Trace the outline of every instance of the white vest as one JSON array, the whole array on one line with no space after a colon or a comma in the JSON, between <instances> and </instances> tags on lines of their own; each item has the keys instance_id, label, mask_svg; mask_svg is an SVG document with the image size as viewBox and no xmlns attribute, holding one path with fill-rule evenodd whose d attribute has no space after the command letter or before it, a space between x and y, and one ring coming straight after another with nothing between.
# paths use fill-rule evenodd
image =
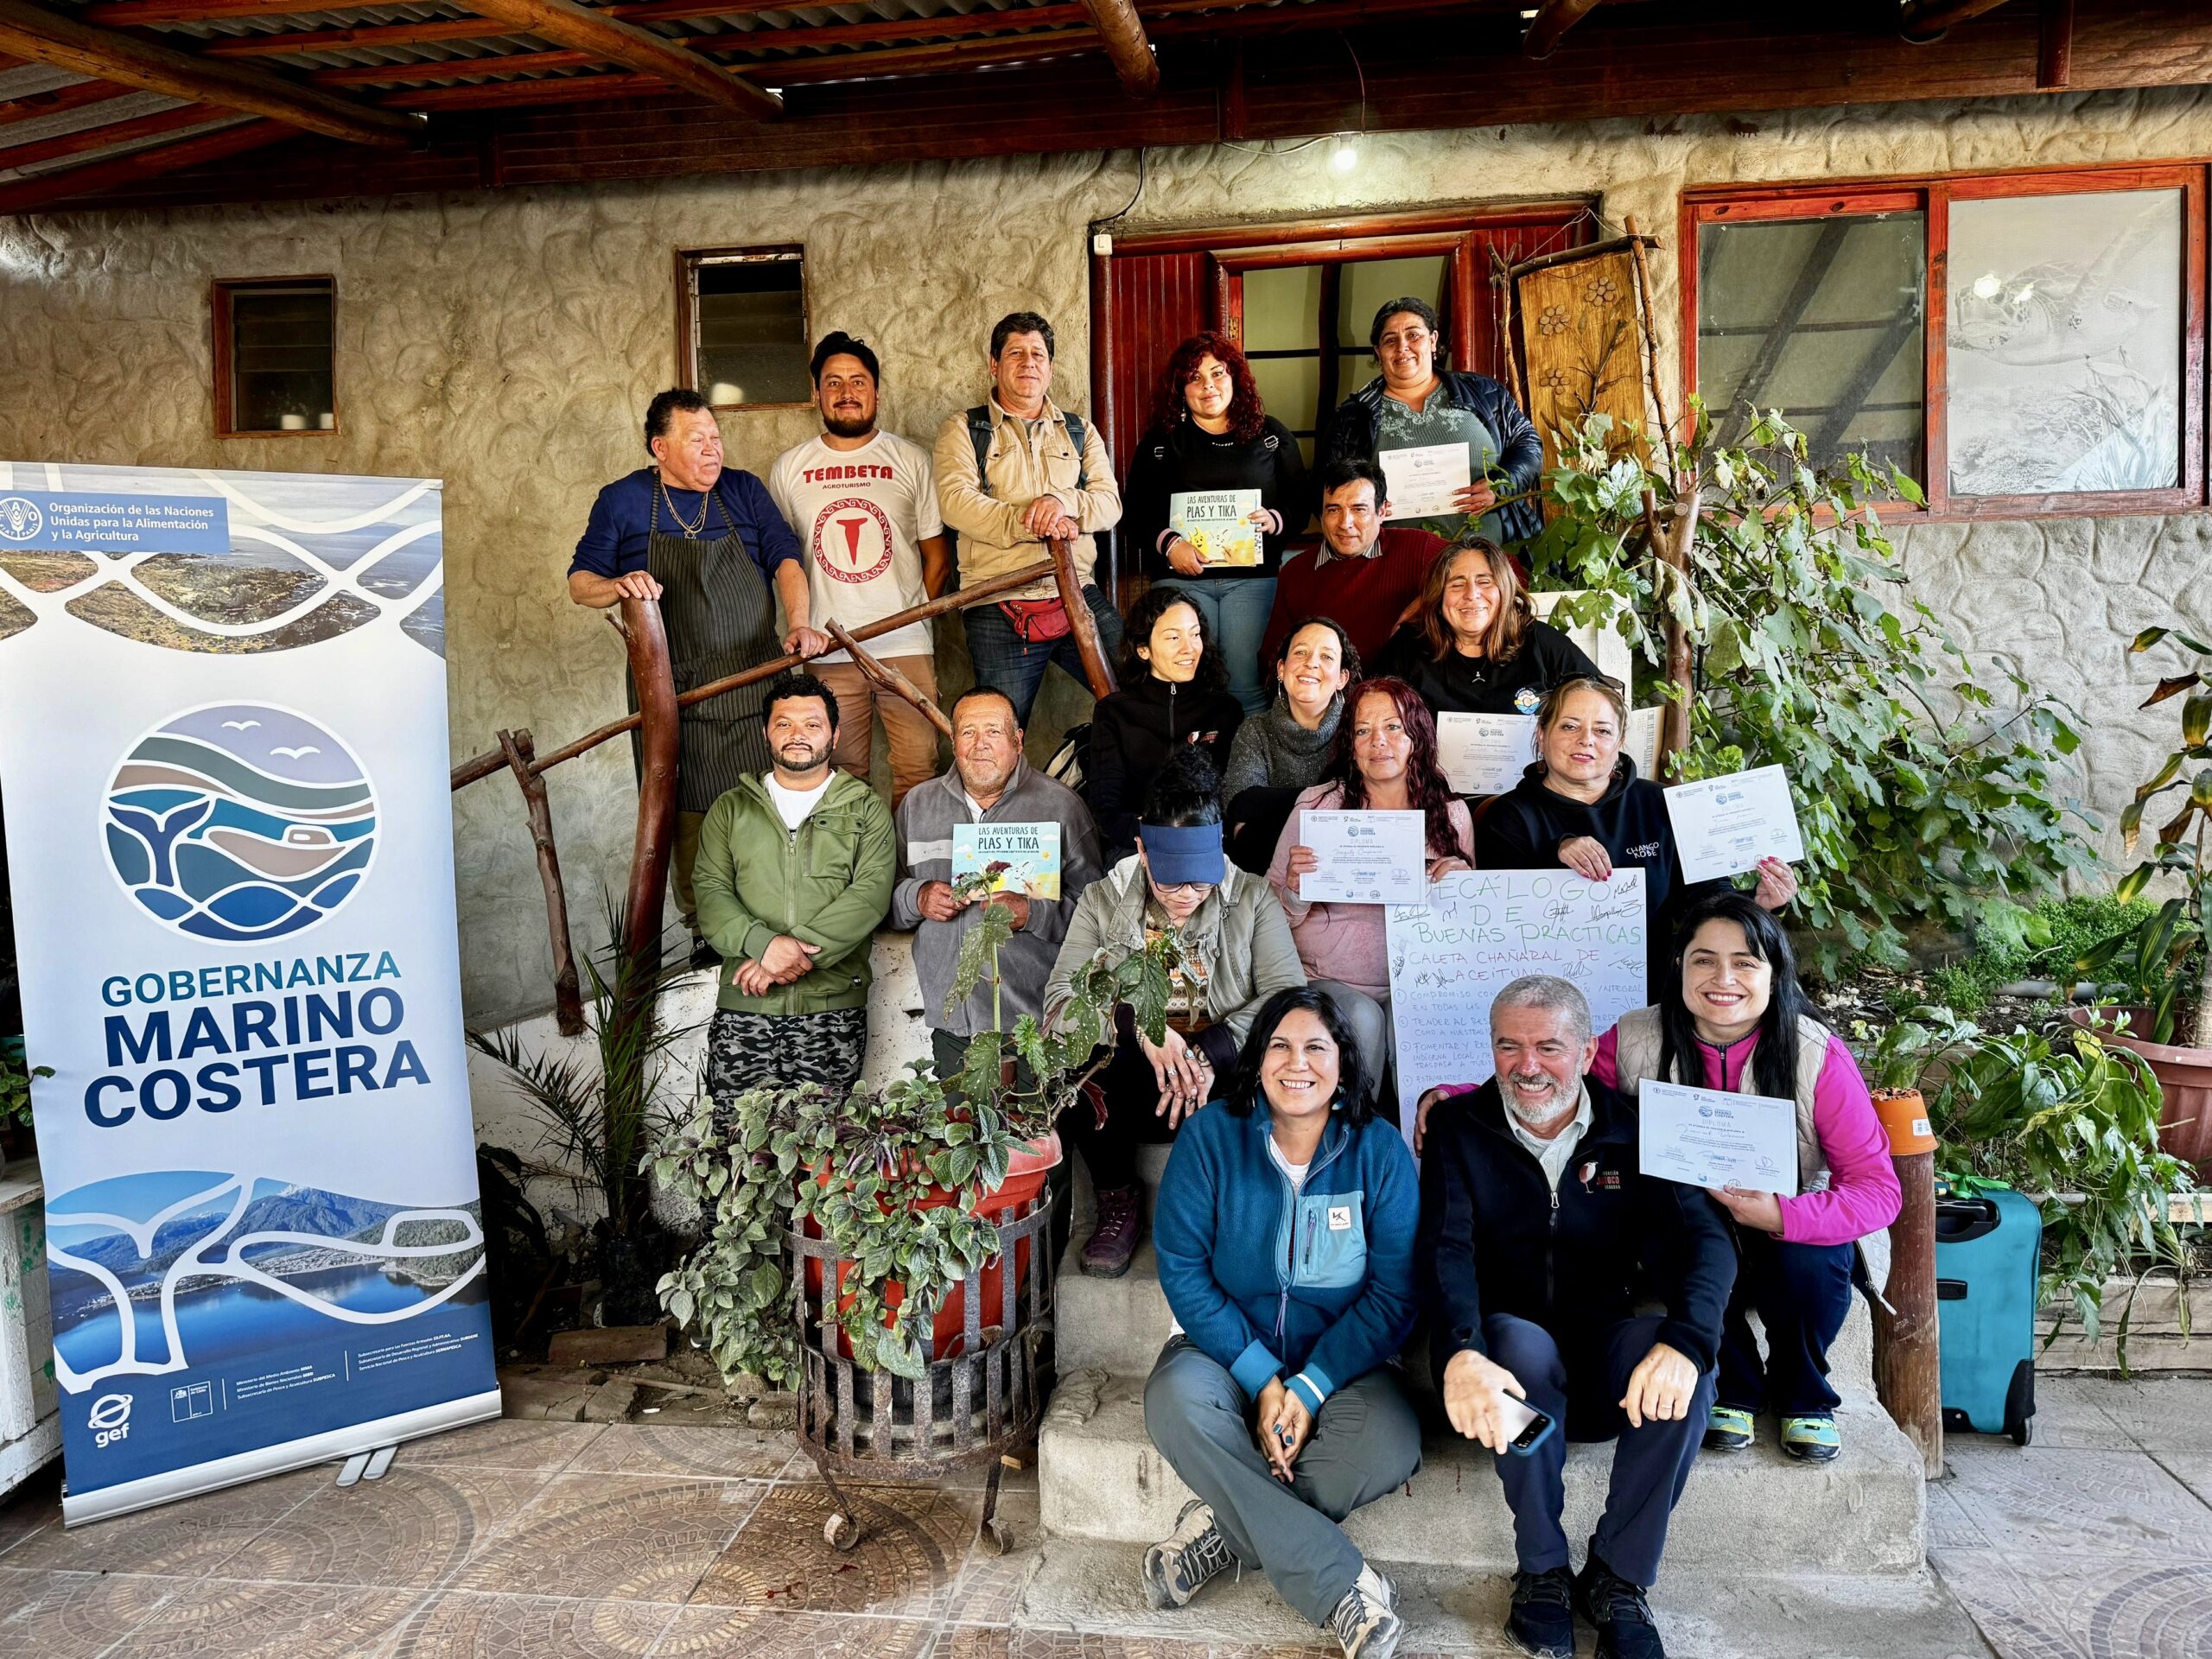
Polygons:
<instances>
[{"instance_id":1,"label":"white vest","mask_svg":"<svg viewBox=\"0 0 2212 1659\"><path fill-rule=\"evenodd\" d=\"M1830 1033L1815 1021L1801 1016L1797 1031L1798 1046L1795 1092L1799 1190L1802 1194L1825 1190L1831 1180L1815 1125L1815 1086L1827 1058ZM1662 1043L1659 1008L1649 1006L1623 1015L1616 1029L1616 1050L1619 1091L1631 1098L1637 1097L1643 1080L1658 1077ZM1756 1093L1752 1066L1745 1065L1736 1092ZM1694 1086L1704 1086L1701 1065Z\"/></svg>"}]
</instances>

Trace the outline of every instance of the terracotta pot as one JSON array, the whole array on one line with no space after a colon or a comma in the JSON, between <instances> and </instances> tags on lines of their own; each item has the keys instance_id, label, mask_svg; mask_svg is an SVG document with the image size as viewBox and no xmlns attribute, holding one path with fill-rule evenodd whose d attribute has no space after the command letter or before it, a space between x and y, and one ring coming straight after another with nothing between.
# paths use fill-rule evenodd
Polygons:
<instances>
[{"instance_id":1,"label":"terracotta pot","mask_svg":"<svg viewBox=\"0 0 2212 1659\"><path fill-rule=\"evenodd\" d=\"M1878 1117L1887 1135L1892 1157L1903 1157L1933 1151L1936 1144L1930 1129L1924 1099L1918 1090L1878 1089L1872 1091L1872 1098Z\"/></svg>"},{"instance_id":2,"label":"terracotta pot","mask_svg":"<svg viewBox=\"0 0 2212 1659\"><path fill-rule=\"evenodd\" d=\"M2160 1118L2160 1142L2165 1151L2202 1169L2212 1165L2212 1046L2183 1046L2159 1043L2130 1033L2102 1033L2103 1041L2142 1055L2160 1083L2164 1098ZM2137 1030L2150 1026L2150 1011L2145 1007L2091 1009L2075 1006L2068 1010L2071 1022L2087 1027L2094 1013L2109 1019L2124 1012Z\"/></svg>"}]
</instances>

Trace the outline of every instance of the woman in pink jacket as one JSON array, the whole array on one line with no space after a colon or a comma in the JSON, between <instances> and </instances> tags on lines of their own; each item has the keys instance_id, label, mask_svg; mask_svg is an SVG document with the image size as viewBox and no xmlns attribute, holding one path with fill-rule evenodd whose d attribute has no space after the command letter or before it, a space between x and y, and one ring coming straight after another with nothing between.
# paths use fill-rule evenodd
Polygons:
<instances>
[{"instance_id":1,"label":"woman in pink jacket","mask_svg":"<svg viewBox=\"0 0 2212 1659\"><path fill-rule=\"evenodd\" d=\"M1468 808L1452 794L1438 765L1435 723L1426 704L1404 680L1382 676L1361 681L1347 693L1328 780L1300 792L1284 826L1267 874L1282 903L1309 982L1332 998L1368 1060L1378 1114L1395 1122L1395 1094L1385 1086L1392 1049L1385 912L1382 905L1309 902L1300 893L1303 879L1319 868L1319 856L1302 839L1305 810L1414 810L1424 814L1429 880L1473 867L1472 830Z\"/></svg>"},{"instance_id":2,"label":"woman in pink jacket","mask_svg":"<svg viewBox=\"0 0 2212 1659\"><path fill-rule=\"evenodd\" d=\"M1867 1086L1845 1043L1810 1014L1782 924L1745 893L1732 891L1709 895L1685 909L1661 1001L1626 1016L1600 1040L1591 1076L1633 1096L1646 1078L1792 1100L1797 1107L1797 1195L1726 1188L1713 1195L1733 1217L1741 1261L1722 1335L1717 1395L1704 1445L1710 1450L1741 1450L1751 1446L1756 1414L1770 1408L1780 1418L1783 1449L1801 1461L1827 1462L1840 1451L1826 1355L1845 1321L1856 1275L1856 1241L1886 1228L1898 1213L1901 1192ZM1767 1340L1763 1361L1747 1321L1756 1310Z\"/></svg>"}]
</instances>

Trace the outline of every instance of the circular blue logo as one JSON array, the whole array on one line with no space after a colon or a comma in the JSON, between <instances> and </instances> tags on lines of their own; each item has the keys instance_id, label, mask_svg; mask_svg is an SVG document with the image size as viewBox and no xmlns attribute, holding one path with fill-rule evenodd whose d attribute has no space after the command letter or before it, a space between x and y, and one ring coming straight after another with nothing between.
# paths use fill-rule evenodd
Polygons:
<instances>
[{"instance_id":1,"label":"circular blue logo","mask_svg":"<svg viewBox=\"0 0 2212 1659\"><path fill-rule=\"evenodd\" d=\"M131 898L162 923L185 936L230 944L258 943L299 932L332 913L356 891L375 854L377 816L372 784L351 751L328 730L296 713L270 706L226 703L181 713L143 736L118 766L105 797L103 834L111 868Z\"/></svg>"},{"instance_id":2,"label":"circular blue logo","mask_svg":"<svg viewBox=\"0 0 2212 1659\"><path fill-rule=\"evenodd\" d=\"M0 499L0 539L18 543L28 542L38 535L43 527L42 513L35 503L22 496L9 496Z\"/></svg>"}]
</instances>

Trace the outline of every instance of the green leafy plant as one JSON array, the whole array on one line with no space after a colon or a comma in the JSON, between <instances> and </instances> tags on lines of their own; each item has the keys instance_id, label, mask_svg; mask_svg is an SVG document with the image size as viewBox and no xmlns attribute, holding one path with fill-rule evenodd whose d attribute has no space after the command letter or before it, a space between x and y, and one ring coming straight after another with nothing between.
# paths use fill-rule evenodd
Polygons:
<instances>
[{"instance_id":1,"label":"green leafy plant","mask_svg":"<svg viewBox=\"0 0 2212 1659\"><path fill-rule=\"evenodd\" d=\"M2108 893L2042 899L2030 912L2017 942L1980 939L1970 952L1928 973L1921 980L1903 982L1891 992L1891 1005L1902 1017L1925 1003L1937 1004L1956 1014L1973 1017L1981 1014L2001 987L2020 980L2050 980L2061 999L2068 998L2085 971L2088 952L2116 934L2134 932L2158 908L2140 898L2126 903Z\"/></svg>"},{"instance_id":2,"label":"green leafy plant","mask_svg":"<svg viewBox=\"0 0 2212 1659\"><path fill-rule=\"evenodd\" d=\"M1649 664L1664 667L1669 623L1688 645L1690 745L1675 757L1675 777L1688 780L1777 762L1787 767L1806 843L1799 912L1814 929L1813 959L1829 978L1851 954L1902 967L1907 930L1925 920L2012 947L2025 944L2028 906L2069 871L2091 869L2094 859L2069 820L2090 821L2061 790L2058 764L2079 742L2067 711L2014 674L2001 677L2012 708L2000 713L1986 682L1926 606L1907 594L1904 572L1878 517L1879 503L1923 499L1910 479L1852 455L1840 471L1814 467L1804 436L1774 413L1752 415L1742 448L1721 445L1701 404L1692 400L1688 435L1658 469L1613 439L1611 421L1599 415L1567 436L1547 486L1558 512L1531 553L1542 584L1589 591L1560 606L1560 619L1614 626Z\"/></svg>"},{"instance_id":3,"label":"green leafy plant","mask_svg":"<svg viewBox=\"0 0 2212 1659\"><path fill-rule=\"evenodd\" d=\"M2180 742L2123 810L2120 824L2126 853L2137 853L2145 810L2161 795L2184 791L2177 815L2155 830L2150 854L2120 880L2115 892L2122 901L2136 900L2161 875L2177 881L2179 888L2138 923L2097 944L2081 960L2084 972L2119 980L2129 1001L2149 1009L2148 1029L2138 1033L2161 1043L2194 1046L2212 1034L2212 951L2208 951L2207 893L2212 889L2212 858L2208 858L2207 836L2212 830L2212 647L2163 626L2137 635L2130 651L2141 653L2167 638L2198 659L2188 672L2163 677L2141 706L2146 709L2181 696Z\"/></svg>"},{"instance_id":4,"label":"green leafy plant","mask_svg":"<svg viewBox=\"0 0 2212 1659\"><path fill-rule=\"evenodd\" d=\"M28 1068L20 1039L0 1039L0 1127L12 1124L28 1127L33 1122L29 1084L33 1077L48 1078L54 1075L51 1067Z\"/></svg>"},{"instance_id":5,"label":"green leafy plant","mask_svg":"<svg viewBox=\"0 0 2212 1659\"><path fill-rule=\"evenodd\" d=\"M798 1380L800 1340L786 1269L785 1232L809 1225L833 1244L844 1271L817 1293L861 1366L918 1380L930 1359L933 1313L953 1287L1001 1252L998 1229L977 1204L1004 1182L1013 1153L1046 1134L1105 1058L1116 1004L1129 1005L1139 1026L1156 1042L1163 1034L1176 944L1165 938L1120 959L1102 955L1080 969L1049 1031L1033 1015L973 1039L960 1075L942 1081L921 1061L881 1087L857 1086L840 1098L814 1085L756 1089L721 1103L703 1096L658 1139L645 1162L658 1182L699 1205L706 1225L702 1241L658 1286L662 1306L683 1325L696 1328L725 1376L750 1373L782 1386ZM988 906L969 933L956 964L953 1003L966 1000L1007 937L1004 906Z\"/></svg>"}]
</instances>

